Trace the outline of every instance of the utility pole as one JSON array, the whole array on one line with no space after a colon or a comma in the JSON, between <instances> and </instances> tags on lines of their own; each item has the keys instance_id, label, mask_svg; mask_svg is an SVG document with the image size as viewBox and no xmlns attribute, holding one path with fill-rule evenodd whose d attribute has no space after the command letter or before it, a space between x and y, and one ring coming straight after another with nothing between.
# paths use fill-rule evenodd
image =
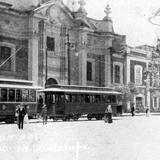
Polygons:
<instances>
[{"instance_id":1,"label":"utility pole","mask_svg":"<svg viewBox=\"0 0 160 160\"><path fill-rule=\"evenodd\" d=\"M69 33L67 33L66 37L67 35L67 41L66 46L67 44L67 49L68 63L68 85L72 84L69 82L71 81L70 78L70 43L71 45L69 38Z\"/></svg>"},{"instance_id":2,"label":"utility pole","mask_svg":"<svg viewBox=\"0 0 160 160\"><path fill-rule=\"evenodd\" d=\"M48 51L47 53L48 50L46 45L46 61L45 74L45 88L47 84L48 74Z\"/></svg>"},{"instance_id":3,"label":"utility pole","mask_svg":"<svg viewBox=\"0 0 160 160\"><path fill-rule=\"evenodd\" d=\"M14 56L18 53L18 51L22 49L22 47L18 48L15 52L16 53L11 54L10 57L8 57L5 61L0 64L0 68L7 62Z\"/></svg>"}]
</instances>

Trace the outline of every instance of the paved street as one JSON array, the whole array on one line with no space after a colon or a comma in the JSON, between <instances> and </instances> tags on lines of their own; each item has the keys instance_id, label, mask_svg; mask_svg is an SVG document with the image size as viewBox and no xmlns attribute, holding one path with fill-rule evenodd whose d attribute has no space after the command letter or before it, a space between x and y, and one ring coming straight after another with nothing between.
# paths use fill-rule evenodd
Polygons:
<instances>
[{"instance_id":1,"label":"paved street","mask_svg":"<svg viewBox=\"0 0 160 160\"><path fill-rule=\"evenodd\" d=\"M134 117L128 116L118 117L114 118L113 124L108 124L103 121L94 121L96 120L89 121L82 119L76 122L49 122L47 125L43 126L42 123L33 123L25 124L24 130L18 130L16 123L11 125L3 124L0 125L0 154L3 160L48 160L85 160L83 159L90 160L156 160L160 159L160 153L159 155L160 145L160 116L156 115L148 117L144 115Z\"/></svg>"}]
</instances>

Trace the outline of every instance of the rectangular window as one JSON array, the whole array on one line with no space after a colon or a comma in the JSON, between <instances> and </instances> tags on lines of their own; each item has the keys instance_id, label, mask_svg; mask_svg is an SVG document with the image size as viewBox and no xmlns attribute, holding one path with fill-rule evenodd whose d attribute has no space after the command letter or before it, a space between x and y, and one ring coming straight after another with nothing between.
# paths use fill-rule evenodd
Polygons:
<instances>
[{"instance_id":1,"label":"rectangular window","mask_svg":"<svg viewBox=\"0 0 160 160\"><path fill-rule=\"evenodd\" d=\"M1 46L0 49L0 63L1 65L4 61L5 62L1 68L0 69L1 70L7 71L11 71L11 59L7 59L11 56L11 48L3 46Z\"/></svg>"},{"instance_id":2,"label":"rectangular window","mask_svg":"<svg viewBox=\"0 0 160 160\"><path fill-rule=\"evenodd\" d=\"M135 66L135 83L141 85L142 83L142 66Z\"/></svg>"},{"instance_id":3,"label":"rectangular window","mask_svg":"<svg viewBox=\"0 0 160 160\"><path fill-rule=\"evenodd\" d=\"M154 97L154 107L157 108L157 97Z\"/></svg>"},{"instance_id":4,"label":"rectangular window","mask_svg":"<svg viewBox=\"0 0 160 160\"><path fill-rule=\"evenodd\" d=\"M55 51L55 39L52 37L47 37L47 50L50 51Z\"/></svg>"},{"instance_id":5,"label":"rectangular window","mask_svg":"<svg viewBox=\"0 0 160 160\"><path fill-rule=\"evenodd\" d=\"M92 81L92 62L87 62L87 81Z\"/></svg>"},{"instance_id":6,"label":"rectangular window","mask_svg":"<svg viewBox=\"0 0 160 160\"><path fill-rule=\"evenodd\" d=\"M119 65L115 65L115 71L114 69L115 73L115 83L120 83L120 66Z\"/></svg>"}]
</instances>

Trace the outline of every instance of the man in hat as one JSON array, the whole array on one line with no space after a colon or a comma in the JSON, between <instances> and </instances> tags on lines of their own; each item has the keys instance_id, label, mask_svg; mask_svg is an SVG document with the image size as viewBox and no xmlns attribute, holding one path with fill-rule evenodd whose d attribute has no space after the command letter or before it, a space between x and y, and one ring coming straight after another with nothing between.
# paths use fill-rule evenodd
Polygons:
<instances>
[{"instance_id":1,"label":"man in hat","mask_svg":"<svg viewBox=\"0 0 160 160\"><path fill-rule=\"evenodd\" d=\"M19 129L23 129L24 117L26 113L23 103L22 102L19 106L18 110L17 108L18 118L18 127Z\"/></svg>"}]
</instances>

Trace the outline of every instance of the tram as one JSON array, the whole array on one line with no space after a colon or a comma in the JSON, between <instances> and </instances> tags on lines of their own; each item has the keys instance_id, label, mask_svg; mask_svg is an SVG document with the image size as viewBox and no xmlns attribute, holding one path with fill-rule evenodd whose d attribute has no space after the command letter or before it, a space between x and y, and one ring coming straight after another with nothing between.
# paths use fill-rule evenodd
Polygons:
<instances>
[{"instance_id":1,"label":"tram","mask_svg":"<svg viewBox=\"0 0 160 160\"><path fill-rule=\"evenodd\" d=\"M21 103L23 103L27 111L29 118L33 118L36 117L37 113L37 90L42 89L41 87L35 86L31 83L33 83L32 81L18 80L7 80L9 79L1 80L0 78L0 119L1 123L3 121L7 123L14 123L15 119L15 114L16 106Z\"/></svg>"},{"instance_id":2,"label":"tram","mask_svg":"<svg viewBox=\"0 0 160 160\"><path fill-rule=\"evenodd\" d=\"M46 88L44 89L39 91L40 94L44 94L44 100L47 107L49 117L53 119L53 120L62 119L63 121L70 120L70 119L77 120L82 116L86 115L89 121L93 118L95 118L98 120L102 119L104 116L105 110L108 105L111 104L113 112L113 115L117 115L122 114L122 93L115 91L110 88L94 87L63 85L53 85ZM40 112L42 105L40 102L38 106Z\"/></svg>"}]
</instances>

